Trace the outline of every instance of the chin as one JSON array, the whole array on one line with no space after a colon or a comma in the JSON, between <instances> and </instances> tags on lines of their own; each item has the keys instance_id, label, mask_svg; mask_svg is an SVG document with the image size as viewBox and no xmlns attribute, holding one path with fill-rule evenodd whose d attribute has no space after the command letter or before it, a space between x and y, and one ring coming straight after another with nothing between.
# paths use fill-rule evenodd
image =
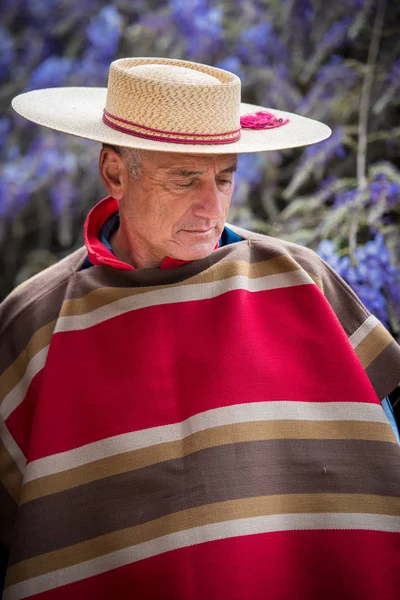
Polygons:
<instances>
[{"instance_id":1,"label":"chin","mask_svg":"<svg viewBox=\"0 0 400 600\"><path fill-rule=\"evenodd\" d=\"M186 248L182 248L180 252L175 253L174 258L181 260L188 260L186 261L199 260L205 258L210 255L211 255L214 250L217 240L215 240L211 243L198 245L191 247Z\"/></svg>"}]
</instances>

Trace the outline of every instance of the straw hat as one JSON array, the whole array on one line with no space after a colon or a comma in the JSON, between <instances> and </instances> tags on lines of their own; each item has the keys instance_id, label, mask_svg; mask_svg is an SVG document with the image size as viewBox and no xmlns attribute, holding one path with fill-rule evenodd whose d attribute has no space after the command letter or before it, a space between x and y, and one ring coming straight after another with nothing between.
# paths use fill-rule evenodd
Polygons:
<instances>
[{"instance_id":1,"label":"straw hat","mask_svg":"<svg viewBox=\"0 0 400 600\"><path fill-rule=\"evenodd\" d=\"M162 58L127 58L114 61L110 66L108 88L80 87L51 88L27 92L14 98L12 105L16 112L35 123L63 132L109 144L158 151L207 154L218 153L243 153L283 149L307 145L324 140L332 133L329 127L322 123L295 114L240 102L240 80L236 75L224 70L192 62Z\"/></svg>"}]
</instances>

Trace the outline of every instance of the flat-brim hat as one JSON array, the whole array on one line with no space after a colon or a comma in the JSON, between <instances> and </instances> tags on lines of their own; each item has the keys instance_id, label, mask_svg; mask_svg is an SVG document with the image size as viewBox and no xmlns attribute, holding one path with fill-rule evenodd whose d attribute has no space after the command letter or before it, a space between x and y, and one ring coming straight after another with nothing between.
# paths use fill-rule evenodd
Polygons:
<instances>
[{"instance_id":1,"label":"flat-brim hat","mask_svg":"<svg viewBox=\"0 0 400 600\"><path fill-rule=\"evenodd\" d=\"M112 145L155 151L206 154L244 153L285 149L313 144L328 138L332 132L327 125L305 117L276 109L241 103L239 78L234 74L222 69L187 61L163 58L124 58L111 63L107 88L85 87L67 87L36 90L21 94L12 101L13 109L28 120L58 131Z\"/></svg>"}]
</instances>

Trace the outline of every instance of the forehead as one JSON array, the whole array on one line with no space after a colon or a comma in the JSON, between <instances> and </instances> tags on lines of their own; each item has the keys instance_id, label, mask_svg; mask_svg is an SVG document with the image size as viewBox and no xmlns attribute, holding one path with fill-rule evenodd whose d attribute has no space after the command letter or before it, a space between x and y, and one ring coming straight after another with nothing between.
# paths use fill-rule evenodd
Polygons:
<instances>
[{"instance_id":1,"label":"forehead","mask_svg":"<svg viewBox=\"0 0 400 600\"><path fill-rule=\"evenodd\" d=\"M237 155L233 154L215 155L195 155L175 153L148 152L144 158L148 166L158 171L173 172L181 170L190 171L199 171L203 172L211 169L216 172L218 172L237 164Z\"/></svg>"}]
</instances>

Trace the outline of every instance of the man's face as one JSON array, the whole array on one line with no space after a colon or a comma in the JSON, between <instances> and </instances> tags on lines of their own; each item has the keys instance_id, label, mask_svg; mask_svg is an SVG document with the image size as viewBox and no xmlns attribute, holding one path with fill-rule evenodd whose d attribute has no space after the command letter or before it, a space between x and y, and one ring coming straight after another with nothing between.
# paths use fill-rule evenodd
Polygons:
<instances>
[{"instance_id":1,"label":"man's face","mask_svg":"<svg viewBox=\"0 0 400 600\"><path fill-rule=\"evenodd\" d=\"M141 174L137 181L126 177L123 197L120 202L121 223L134 247L134 253L143 255L139 260L150 258L153 265L159 264L166 256L183 260L192 260L204 258L212 252L223 230L228 212L234 184L233 180L237 162L237 155L191 155L155 152L143 152Z\"/></svg>"}]
</instances>

